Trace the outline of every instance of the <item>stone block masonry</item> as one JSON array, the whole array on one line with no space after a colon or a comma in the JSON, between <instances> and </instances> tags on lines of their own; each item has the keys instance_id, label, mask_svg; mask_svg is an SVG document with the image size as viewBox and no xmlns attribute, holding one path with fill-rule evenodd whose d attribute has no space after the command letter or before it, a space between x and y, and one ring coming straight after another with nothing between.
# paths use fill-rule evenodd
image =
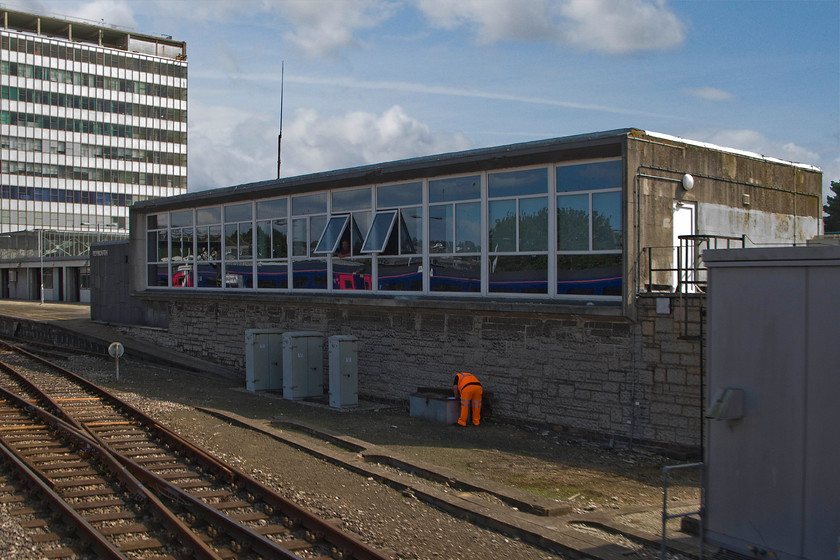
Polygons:
<instances>
[{"instance_id":1,"label":"stone block masonry","mask_svg":"<svg viewBox=\"0 0 840 560\"><path fill-rule=\"evenodd\" d=\"M256 303L247 297L216 299L185 296L169 303L169 331L134 330L135 337L154 337L158 343L245 372L244 334L247 329L273 328L288 331L318 331L326 337L348 333L358 337L359 396L407 403L418 387L450 387L455 372L472 371L495 396L494 417L551 426L560 431L681 449L699 449L701 410L701 341L682 336L684 327L679 300L673 299L669 316L656 313L655 299L640 298L636 306L637 320L631 320L620 315L576 315L564 313L495 311L491 305L467 302L415 305L346 298L341 300L313 297L280 298ZM324 350L325 389L328 385L328 360L326 344Z\"/></svg>"}]
</instances>

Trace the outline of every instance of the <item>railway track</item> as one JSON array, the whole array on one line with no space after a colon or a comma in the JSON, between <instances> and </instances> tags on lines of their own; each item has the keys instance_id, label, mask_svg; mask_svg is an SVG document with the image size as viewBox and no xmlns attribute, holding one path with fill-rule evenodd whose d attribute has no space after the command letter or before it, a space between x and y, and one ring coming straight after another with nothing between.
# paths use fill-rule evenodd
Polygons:
<instances>
[{"instance_id":1,"label":"railway track","mask_svg":"<svg viewBox=\"0 0 840 560\"><path fill-rule=\"evenodd\" d=\"M0 483L0 500L12 502L31 500L56 513L43 520L33 506L16 508L47 557L168 559L185 558L332 558L338 560L383 560L388 557L292 502L242 472L187 441L132 406L81 377L19 347L0 341L0 443L6 476L5 484ZM78 534L75 539L62 534Z\"/></svg>"}]
</instances>

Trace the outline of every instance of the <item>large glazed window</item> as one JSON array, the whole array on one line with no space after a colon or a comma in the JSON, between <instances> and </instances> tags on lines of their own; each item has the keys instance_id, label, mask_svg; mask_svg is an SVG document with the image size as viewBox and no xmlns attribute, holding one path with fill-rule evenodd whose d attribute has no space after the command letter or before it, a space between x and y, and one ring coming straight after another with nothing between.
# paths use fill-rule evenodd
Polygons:
<instances>
[{"instance_id":1,"label":"large glazed window","mask_svg":"<svg viewBox=\"0 0 840 560\"><path fill-rule=\"evenodd\" d=\"M366 188L331 192L331 217L319 243L318 252L331 255L332 279L332 287L336 290L372 290L372 257L362 250L365 234L371 226L372 188Z\"/></svg>"},{"instance_id":2,"label":"large glazed window","mask_svg":"<svg viewBox=\"0 0 840 560\"><path fill-rule=\"evenodd\" d=\"M548 294L548 168L539 168L488 174L488 288L489 292Z\"/></svg>"},{"instance_id":3,"label":"large glazed window","mask_svg":"<svg viewBox=\"0 0 840 560\"><path fill-rule=\"evenodd\" d=\"M378 186L377 191L377 214L372 224L363 248L375 252L377 265L376 288L381 291L398 292L418 292L423 290L423 184L418 182Z\"/></svg>"},{"instance_id":4,"label":"large glazed window","mask_svg":"<svg viewBox=\"0 0 840 560\"><path fill-rule=\"evenodd\" d=\"M292 218L291 225L292 247L292 288L304 290L323 290L327 288L327 258L316 255L314 251L327 223L327 193L316 193L318 194L294 196L291 200Z\"/></svg>"},{"instance_id":5,"label":"large glazed window","mask_svg":"<svg viewBox=\"0 0 840 560\"><path fill-rule=\"evenodd\" d=\"M254 237L253 232L253 206L252 202L224 205L224 287L229 288L250 288L254 287L253 252Z\"/></svg>"},{"instance_id":6,"label":"large glazed window","mask_svg":"<svg viewBox=\"0 0 840 560\"><path fill-rule=\"evenodd\" d=\"M481 292L481 255L482 243L481 214L481 175L429 180L429 230L428 251L430 255L429 290L433 292Z\"/></svg>"},{"instance_id":7,"label":"large glazed window","mask_svg":"<svg viewBox=\"0 0 840 560\"><path fill-rule=\"evenodd\" d=\"M295 194L156 213L145 217L147 285L153 287L282 291L363 291L383 294L480 295L489 297L576 298L615 300L622 294L624 269L624 164L617 159L481 171L470 174Z\"/></svg>"},{"instance_id":8,"label":"large glazed window","mask_svg":"<svg viewBox=\"0 0 840 560\"><path fill-rule=\"evenodd\" d=\"M196 268L195 285L200 288L221 288L222 252L222 207L216 206L196 209L195 219L196 223Z\"/></svg>"},{"instance_id":9,"label":"large glazed window","mask_svg":"<svg viewBox=\"0 0 840 560\"><path fill-rule=\"evenodd\" d=\"M556 270L558 295L602 296L618 296L622 294L623 278L622 262L623 234L622 166L620 160L559 166L556 173L556 221L557 251Z\"/></svg>"},{"instance_id":10,"label":"large glazed window","mask_svg":"<svg viewBox=\"0 0 840 560\"><path fill-rule=\"evenodd\" d=\"M283 198L257 201L256 206L257 240L256 252L257 262L257 287L261 289L288 289L288 283L288 198Z\"/></svg>"},{"instance_id":11,"label":"large glazed window","mask_svg":"<svg viewBox=\"0 0 840 560\"><path fill-rule=\"evenodd\" d=\"M169 268L169 244L168 213L147 215L146 220L146 231L147 253L146 259L147 269L147 286L152 287L168 287L170 275Z\"/></svg>"}]
</instances>

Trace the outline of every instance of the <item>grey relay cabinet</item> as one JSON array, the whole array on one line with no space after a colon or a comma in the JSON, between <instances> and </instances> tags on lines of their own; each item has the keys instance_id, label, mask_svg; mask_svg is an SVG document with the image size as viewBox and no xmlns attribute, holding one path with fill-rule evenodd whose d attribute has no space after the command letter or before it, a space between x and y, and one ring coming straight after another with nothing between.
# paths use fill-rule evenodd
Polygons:
<instances>
[{"instance_id":1,"label":"grey relay cabinet","mask_svg":"<svg viewBox=\"0 0 840 560\"><path fill-rule=\"evenodd\" d=\"M323 396L323 352L324 336L317 332L285 332L282 337L283 355L283 398L292 400Z\"/></svg>"},{"instance_id":2,"label":"grey relay cabinet","mask_svg":"<svg viewBox=\"0 0 840 560\"><path fill-rule=\"evenodd\" d=\"M246 363L246 387L247 391L279 390L283 385L282 340L282 331L275 329L252 329L246 330L245 337Z\"/></svg>"},{"instance_id":3,"label":"grey relay cabinet","mask_svg":"<svg viewBox=\"0 0 840 560\"><path fill-rule=\"evenodd\" d=\"M329 338L329 403L331 407L338 408L358 406L358 379L357 356L357 337L350 335L334 335Z\"/></svg>"}]
</instances>

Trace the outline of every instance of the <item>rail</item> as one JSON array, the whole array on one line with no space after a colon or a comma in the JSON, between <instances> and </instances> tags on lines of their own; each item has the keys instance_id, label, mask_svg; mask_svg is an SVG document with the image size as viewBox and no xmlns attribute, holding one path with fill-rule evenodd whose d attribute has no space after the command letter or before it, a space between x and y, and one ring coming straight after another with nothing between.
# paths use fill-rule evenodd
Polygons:
<instances>
[{"instance_id":1,"label":"rail","mask_svg":"<svg viewBox=\"0 0 840 560\"><path fill-rule=\"evenodd\" d=\"M146 501L158 500L175 509L189 512L188 525L207 535L215 548L228 558L246 549L263 557L280 558L299 558L298 551L307 557L327 552L334 558L361 560L385 560L386 556L259 482L167 429L152 418L81 377L21 348L0 341L0 345L22 357L37 362L37 367L28 369L25 382L19 371L6 364L0 365L2 384L23 391L33 403L29 408L47 407L41 414L65 426L69 435L102 450L110 472L124 472L152 494ZM198 551L200 543L190 547Z\"/></svg>"},{"instance_id":2,"label":"rail","mask_svg":"<svg viewBox=\"0 0 840 560\"><path fill-rule=\"evenodd\" d=\"M746 235L737 237L727 236L698 234L679 236L679 245L642 248L642 252L647 264L647 282L640 282L647 292L700 293L705 292L707 283L706 268L702 258L702 252L708 249L741 248L745 247ZM662 266L657 263L668 263L670 266ZM660 280L659 284L654 280Z\"/></svg>"}]
</instances>

